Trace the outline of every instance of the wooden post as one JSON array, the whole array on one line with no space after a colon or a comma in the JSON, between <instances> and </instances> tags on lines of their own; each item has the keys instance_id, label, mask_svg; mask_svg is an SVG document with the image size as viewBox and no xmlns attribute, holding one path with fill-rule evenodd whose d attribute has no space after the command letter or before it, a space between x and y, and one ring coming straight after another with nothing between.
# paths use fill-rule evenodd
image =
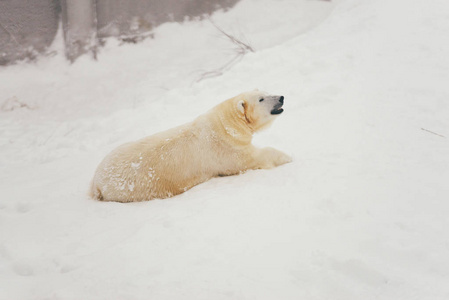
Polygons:
<instances>
[{"instance_id":1,"label":"wooden post","mask_svg":"<svg viewBox=\"0 0 449 300\"><path fill-rule=\"evenodd\" d=\"M96 24L96 13L95 0L61 0L62 8L62 17L65 45L66 53L66 57L72 62L81 55L85 53L91 53L95 59L96 55L97 40L96 35L97 31Z\"/></svg>"}]
</instances>

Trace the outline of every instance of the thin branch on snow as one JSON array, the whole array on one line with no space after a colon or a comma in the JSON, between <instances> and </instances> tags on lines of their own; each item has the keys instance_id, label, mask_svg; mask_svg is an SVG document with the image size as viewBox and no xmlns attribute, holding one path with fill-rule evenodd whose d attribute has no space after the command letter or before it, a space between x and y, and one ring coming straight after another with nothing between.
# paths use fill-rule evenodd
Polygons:
<instances>
[{"instance_id":1,"label":"thin branch on snow","mask_svg":"<svg viewBox=\"0 0 449 300\"><path fill-rule=\"evenodd\" d=\"M212 21L213 20L209 18L209 20L213 26L230 40L236 45L237 45L239 50L244 53L249 52L255 52L255 50L249 45L243 42L235 37L231 35L226 32Z\"/></svg>"},{"instance_id":2,"label":"thin branch on snow","mask_svg":"<svg viewBox=\"0 0 449 300\"><path fill-rule=\"evenodd\" d=\"M209 20L214 27L221 33L230 40L233 44L238 47L234 49L237 54L230 60L221 67L215 70L202 73L200 77L196 82L199 82L207 78L216 77L222 75L225 70L231 67L240 60L241 60L246 53L251 52L255 52L254 48L253 48L248 44L244 42L232 35L226 32L221 28L217 25L209 18Z\"/></svg>"},{"instance_id":3,"label":"thin branch on snow","mask_svg":"<svg viewBox=\"0 0 449 300\"><path fill-rule=\"evenodd\" d=\"M421 128L422 130L433 134L444 138L446 137L442 135L426 129L425 128Z\"/></svg>"}]
</instances>

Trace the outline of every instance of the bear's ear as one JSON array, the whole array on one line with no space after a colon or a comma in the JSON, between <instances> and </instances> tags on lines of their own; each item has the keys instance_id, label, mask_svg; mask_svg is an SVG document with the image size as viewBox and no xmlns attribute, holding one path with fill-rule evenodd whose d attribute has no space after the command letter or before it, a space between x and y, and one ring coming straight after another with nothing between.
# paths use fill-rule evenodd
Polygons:
<instances>
[{"instance_id":1,"label":"bear's ear","mask_svg":"<svg viewBox=\"0 0 449 300\"><path fill-rule=\"evenodd\" d=\"M245 119L248 124L252 123L250 119L248 118L247 113L248 105L244 100L240 100L237 105L238 110L241 112Z\"/></svg>"},{"instance_id":2,"label":"bear's ear","mask_svg":"<svg viewBox=\"0 0 449 300\"><path fill-rule=\"evenodd\" d=\"M241 100L240 100L237 105L238 110L243 114L245 114L245 109L246 105L245 101Z\"/></svg>"}]
</instances>

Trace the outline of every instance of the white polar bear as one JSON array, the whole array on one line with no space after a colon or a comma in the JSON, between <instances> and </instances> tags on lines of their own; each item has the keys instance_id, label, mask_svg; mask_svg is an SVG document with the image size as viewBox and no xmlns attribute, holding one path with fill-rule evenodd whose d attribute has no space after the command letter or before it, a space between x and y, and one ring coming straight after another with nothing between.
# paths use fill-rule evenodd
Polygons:
<instances>
[{"instance_id":1,"label":"white polar bear","mask_svg":"<svg viewBox=\"0 0 449 300\"><path fill-rule=\"evenodd\" d=\"M238 174L250 169L269 169L292 161L291 157L275 149L269 147L260 149L255 147L251 144L253 133L271 124L276 117L283 112L284 97L271 95L257 90L243 93L223 102L197 118L192 122L121 146L111 152L100 164L97 169L92 182L90 194L92 198L106 201L131 202L170 197L181 193L200 183L204 182L213 177Z\"/></svg>"}]
</instances>

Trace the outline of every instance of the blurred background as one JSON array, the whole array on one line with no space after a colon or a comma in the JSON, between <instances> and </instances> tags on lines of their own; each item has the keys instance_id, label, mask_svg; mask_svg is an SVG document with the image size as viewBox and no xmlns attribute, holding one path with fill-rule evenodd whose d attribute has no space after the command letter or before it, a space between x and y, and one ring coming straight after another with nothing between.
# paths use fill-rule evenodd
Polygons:
<instances>
[{"instance_id":1,"label":"blurred background","mask_svg":"<svg viewBox=\"0 0 449 300\"><path fill-rule=\"evenodd\" d=\"M32 59L39 54L44 54L54 39L61 24L64 31L65 52L68 59L72 61L82 54L88 52L96 56L96 49L101 43L102 38L114 36L126 42L136 42L150 35L153 28L162 23L169 21L180 21L204 17L219 9L228 9L240 0L38 0L7 0L0 2L0 65L6 65L18 60L27 58Z\"/></svg>"}]
</instances>

